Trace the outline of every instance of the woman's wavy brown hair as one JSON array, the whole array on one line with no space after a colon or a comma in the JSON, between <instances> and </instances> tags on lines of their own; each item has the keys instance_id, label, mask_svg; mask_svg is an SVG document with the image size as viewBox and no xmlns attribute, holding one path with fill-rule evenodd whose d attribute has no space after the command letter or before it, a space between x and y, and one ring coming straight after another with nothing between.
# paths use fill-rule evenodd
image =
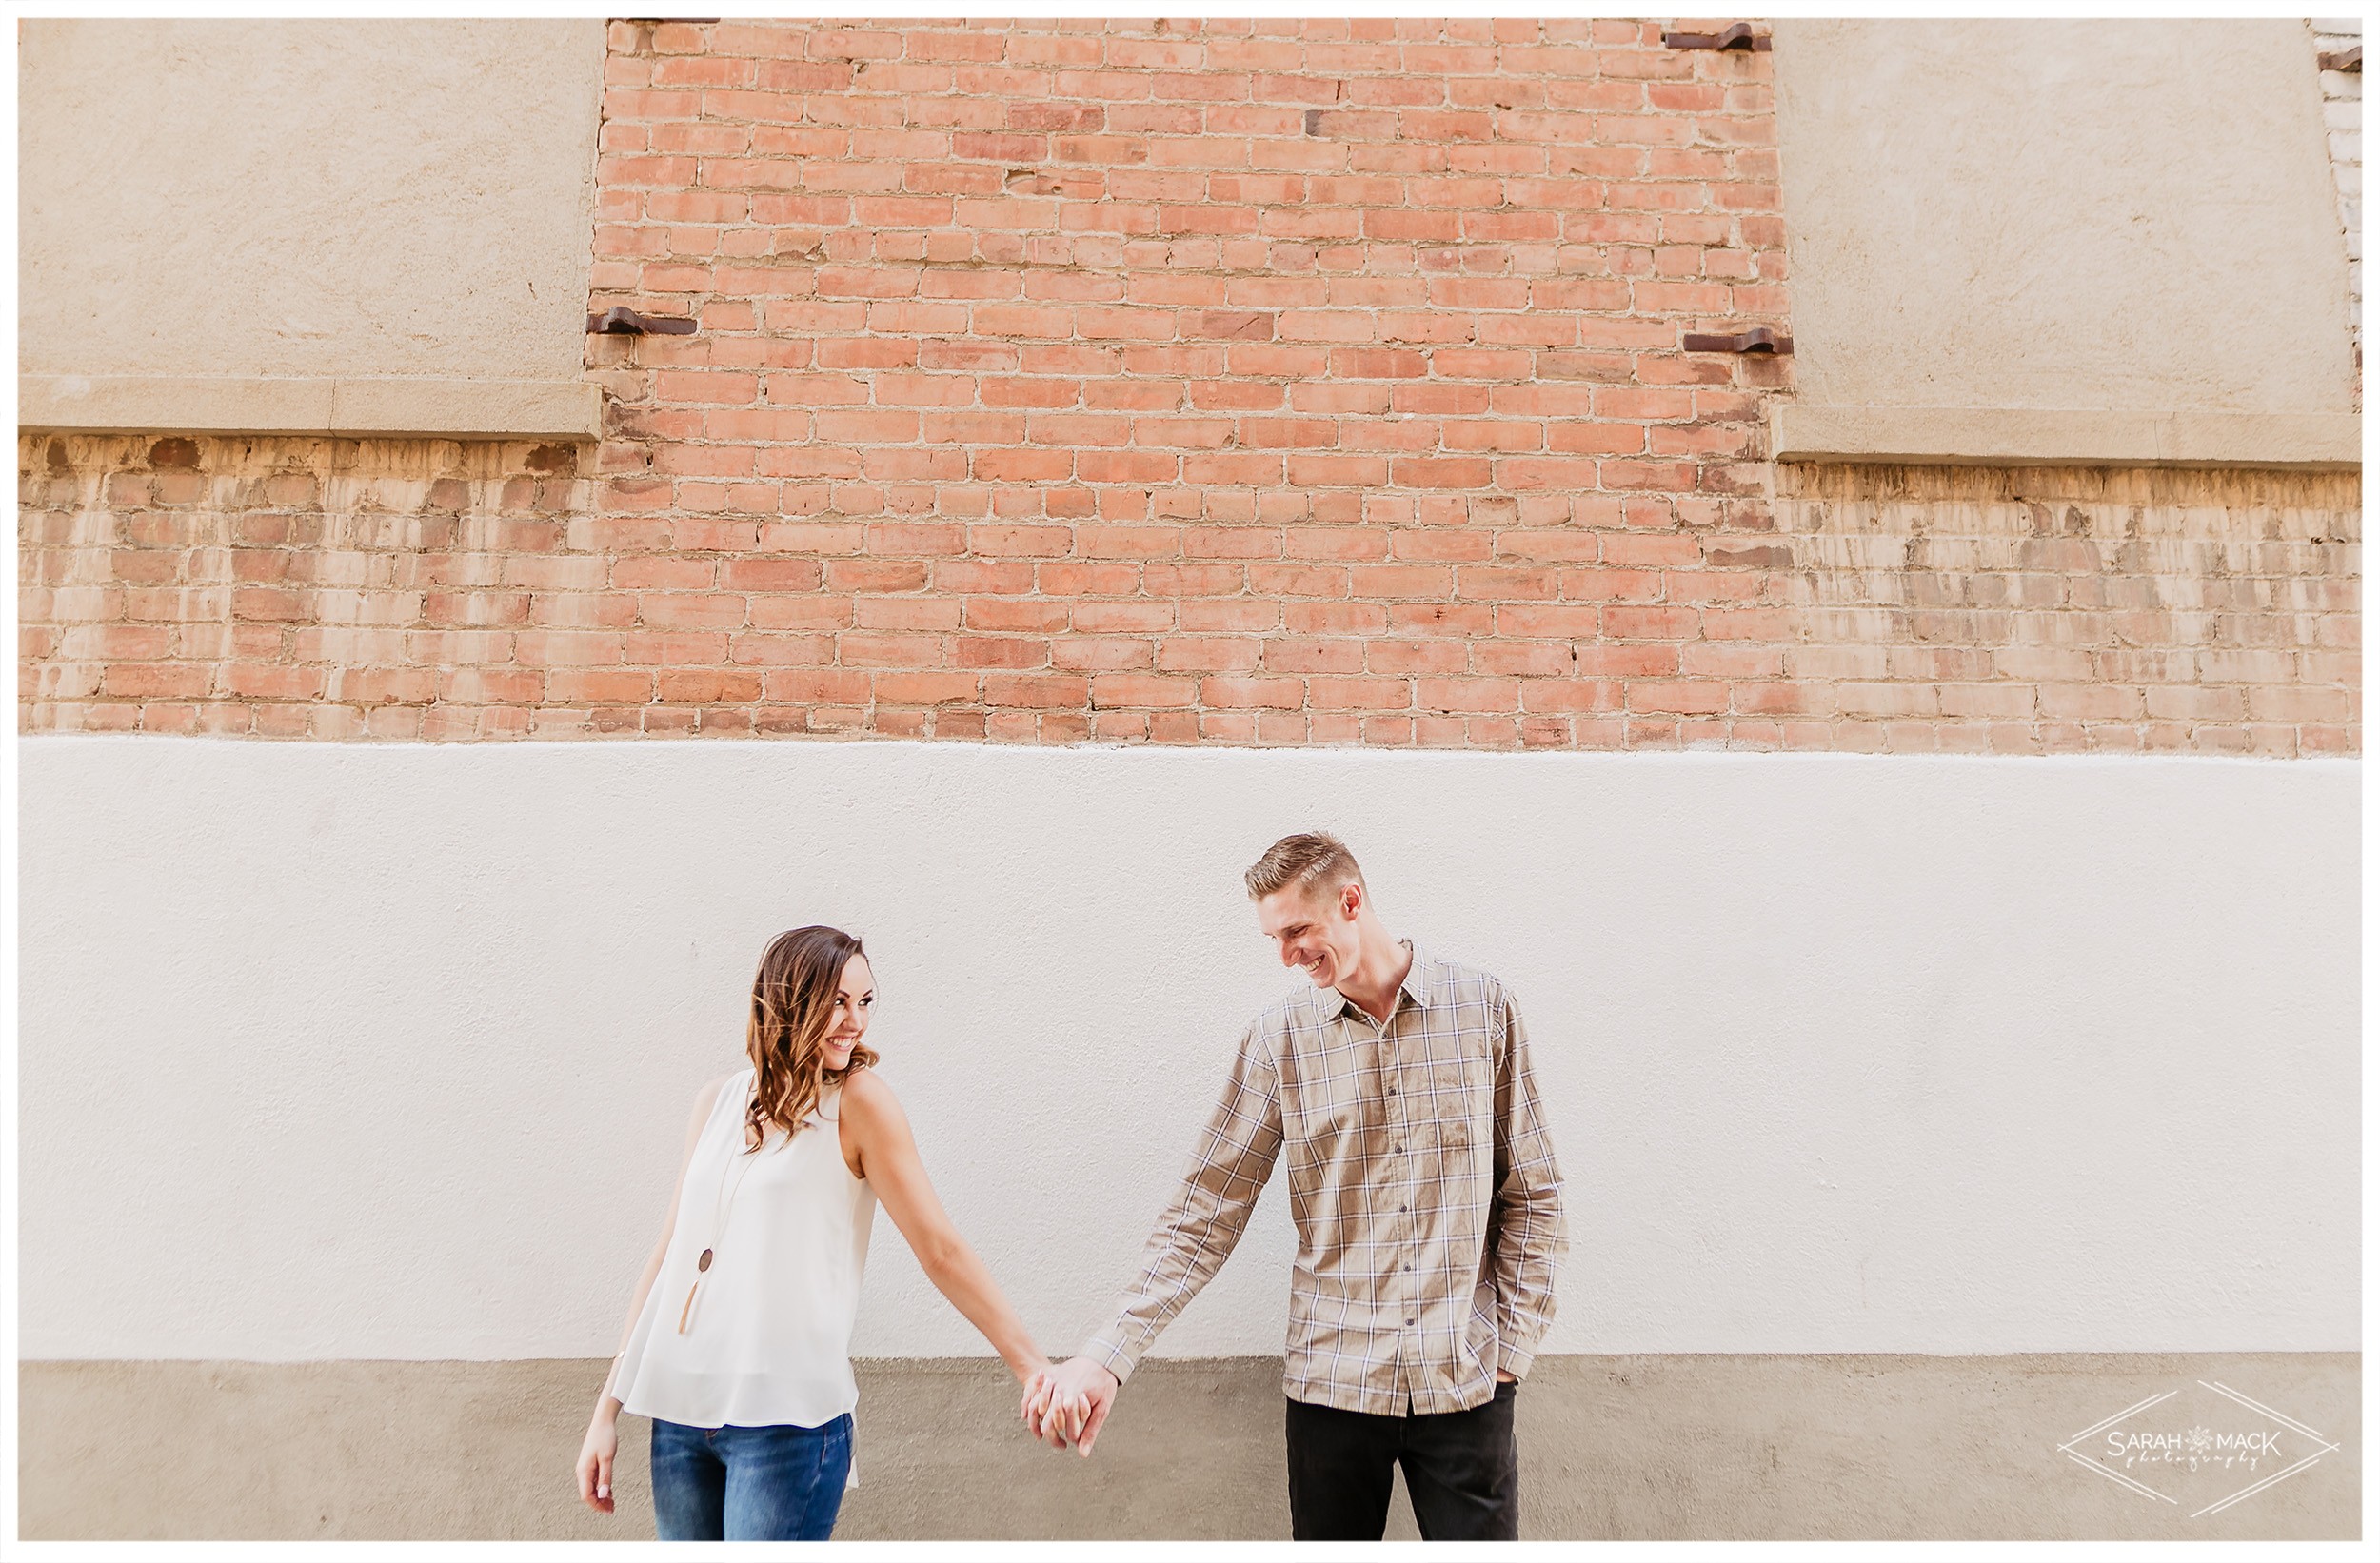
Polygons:
<instances>
[{"instance_id":1,"label":"woman's wavy brown hair","mask_svg":"<svg viewBox=\"0 0 2380 1563\"><path fill-rule=\"evenodd\" d=\"M772 1124L795 1135L818 1103L826 1084L878 1061L877 1053L857 1043L846 1070L829 1072L823 1064L823 1042L832 1026L834 1006L843 970L853 957L865 955L861 940L838 929L815 924L779 935L763 954L753 986L747 1030L747 1052L756 1072L756 1084L745 1125L745 1149L758 1148Z\"/></svg>"}]
</instances>

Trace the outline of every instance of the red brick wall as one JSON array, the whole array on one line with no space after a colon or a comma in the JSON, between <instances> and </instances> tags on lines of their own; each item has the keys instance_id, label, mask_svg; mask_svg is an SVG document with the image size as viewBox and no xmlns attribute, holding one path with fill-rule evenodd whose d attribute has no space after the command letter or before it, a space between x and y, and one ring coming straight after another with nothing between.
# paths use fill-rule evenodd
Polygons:
<instances>
[{"instance_id":1,"label":"red brick wall","mask_svg":"<svg viewBox=\"0 0 2380 1563\"><path fill-rule=\"evenodd\" d=\"M58 437L21 442L24 702L29 727L436 740L625 734L871 734L1018 741L2063 751L2334 752L2357 746L2355 476L1778 468L1761 458L1762 403L1792 361L1683 352L1685 330L1756 321L1788 327L1765 53L1669 50L1650 23L1378 22L613 25L591 300L699 318L696 336L589 339L610 432L586 448L444 442Z\"/></svg>"},{"instance_id":2,"label":"red brick wall","mask_svg":"<svg viewBox=\"0 0 2380 1563\"><path fill-rule=\"evenodd\" d=\"M1666 49L1655 25L1625 22L1380 22L616 26L599 184L596 297L700 318L697 337L598 343L621 416L602 454L600 544L654 558L632 578L645 624L751 632L737 656L786 725L939 736L1511 744L1615 743L1710 710L1766 715L1775 669L1733 647L1776 635L1778 578L1755 454L1759 393L1783 366L1681 352L1686 328L1785 316L1766 56Z\"/></svg>"}]
</instances>

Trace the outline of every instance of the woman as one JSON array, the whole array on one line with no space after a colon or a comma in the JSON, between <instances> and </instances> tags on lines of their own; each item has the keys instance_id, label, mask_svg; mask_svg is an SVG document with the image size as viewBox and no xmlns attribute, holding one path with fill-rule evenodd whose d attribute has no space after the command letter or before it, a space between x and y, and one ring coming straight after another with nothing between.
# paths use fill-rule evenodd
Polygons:
<instances>
[{"instance_id":1,"label":"woman","mask_svg":"<svg viewBox=\"0 0 2380 1563\"><path fill-rule=\"evenodd\" d=\"M826 1539L849 1482L855 1383L847 1354L874 1208L881 1199L934 1284L986 1337L1026 1387L1049 1365L980 1260L952 1226L926 1177L900 1103L871 1068L879 1055L862 1044L874 999L871 971L858 939L815 925L782 934L764 954L752 991L745 1068L703 1089L694 1102L672 1213L638 1285L622 1348L599 1399L576 1467L581 1499L608 1514L621 1411L652 1418L651 1476L659 1539Z\"/></svg>"}]
</instances>

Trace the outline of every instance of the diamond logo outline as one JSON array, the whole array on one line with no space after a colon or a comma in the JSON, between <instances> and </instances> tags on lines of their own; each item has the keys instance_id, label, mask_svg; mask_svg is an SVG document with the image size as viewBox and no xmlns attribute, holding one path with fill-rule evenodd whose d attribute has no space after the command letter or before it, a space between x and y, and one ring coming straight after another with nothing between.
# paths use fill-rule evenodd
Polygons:
<instances>
[{"instance_id":1,"label":"diamond logo outline","mask_svg":"<svg viewBox=\"0 0 2380 1563\"><path fill-rule=\"evenodd\" d=\"M2312 1428L2222 1383L2198 1378L2196 1384L2315 1444L2314 1452L2192 1511L2187 1517L2196 1519L2217 1513L2310 1469L2342 1447ZM2150 1395L2076 1433L2056 1446L2071 1461L2132 1492L2178 1508L2180 1500L2137 1477L2105 1463L2081 1450L2083 1442L2181 1395L2179 1388ZM2195 1425L2186 1436L2192 1455L2202 1455L2213 1445L2212 1435L2203 1427Z\"/></svg>"}]
</instances>

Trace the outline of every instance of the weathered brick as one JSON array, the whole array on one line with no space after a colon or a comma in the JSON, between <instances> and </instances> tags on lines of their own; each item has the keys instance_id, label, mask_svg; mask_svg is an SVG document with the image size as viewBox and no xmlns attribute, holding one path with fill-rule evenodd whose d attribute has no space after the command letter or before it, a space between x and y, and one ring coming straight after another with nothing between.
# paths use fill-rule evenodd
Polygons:
<instances>
[{"instance_id":1,"label":"weathered brick","mask_svg":"<svg viewBox=\"0 0 2380 1563\"><path fill-rule=\"evenodd\" d=\"M54 436L21 444L21 715L26 727L451 742L603 734L1478 747L1738 747L1940 753L2341 753L2359 745L2358 495L2353 476L1782 466L1756 455L1768 405L1793 366L1680 352L1682 330L1740 313L1789 324L1767 57L1669 50L1652 22L1372 19L1270 24L1092 22L613 24L589 299L697 316L693 337L590 341L611 424L599 445Z\"/></svg>"}]
</instances>

